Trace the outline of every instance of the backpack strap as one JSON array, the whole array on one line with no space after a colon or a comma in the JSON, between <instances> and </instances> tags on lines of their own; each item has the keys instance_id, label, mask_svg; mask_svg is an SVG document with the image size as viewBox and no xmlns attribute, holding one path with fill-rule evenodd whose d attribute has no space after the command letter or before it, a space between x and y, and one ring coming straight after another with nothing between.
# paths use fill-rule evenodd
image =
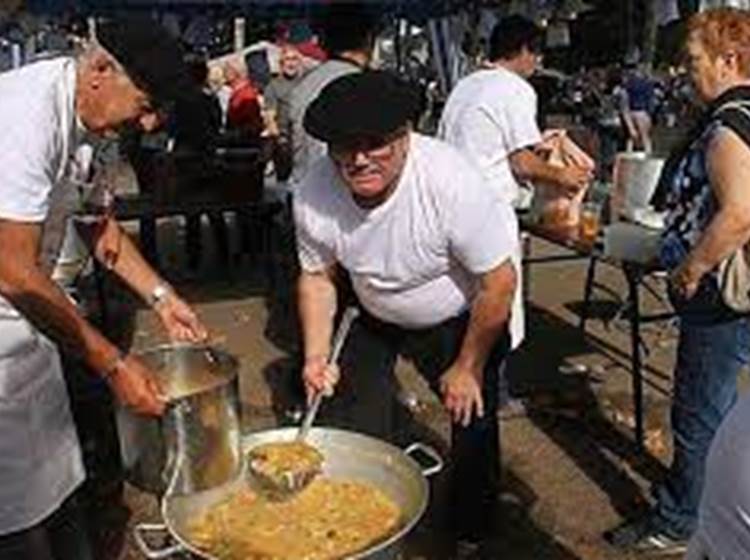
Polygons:
<instances>
[{"instance_id":1,"label":"backpack strap","mask_svg":"<svg viewBox=\"0 0 750 560\"><path fill-rule=\"evenodd\" d=\"M736 101L731 101L719 107L714 113L714 118L737 134L750 149L750 100L738 100Z\"/></svg>"},{"instance_id":2,"label":"backpack strap","mask_svg":"<svg viewBox=\"0 0 750 560\"><path fill-rule=\"evenodd\" d=\"M735 132L746 145L750 148L750 88L744 88L740 91L735 92L734 99L725 101L712 110L705 113L703 117L694 124L682 142L672 152L665 163L658 183L650 202L658 211L666 208L667 197L670 189L670 185L681 161L692 145L702 135L709 124L716 121Z\"/></svg>"}]
</instances>

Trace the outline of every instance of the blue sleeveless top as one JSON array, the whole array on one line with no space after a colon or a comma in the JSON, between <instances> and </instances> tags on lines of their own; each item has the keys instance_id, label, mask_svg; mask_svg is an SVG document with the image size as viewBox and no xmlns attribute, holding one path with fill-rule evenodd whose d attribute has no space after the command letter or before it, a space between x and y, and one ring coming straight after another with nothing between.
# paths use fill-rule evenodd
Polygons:
<instances>
[{"instance_id":1,"label":"blue sleeveless top","mask_svg":"<svg viewBox=\"0 0 750 560\"><path fill-rule=\"evenodd\" d=\"M660 254L661 265L668 270L673 270L682 263L697 242L716 212L717 203L709 182L706 157L707 147L722 124L714 120L698 138L691 143L674 172L665 199L667 213L665 229L662 235Z\"/></svg>"},{"instance_id":2,"label":"blue sleeveless top","mask_svg":"<svg viewBox=\"0 0 750 560\"><path fill-rule=\"evenodd\" d=\"M709 181L706 156L709 144L721 129L728 128L734 132L750 146L750 88L742 86L728 91L714 101L689 137L682 150L678 151L667 163L657 191L655 204L667 212L665 230L661 236L660 259L662 266L668 270L673 270L685 259L698 241L717 211L717 202ZM715 270L706 280L715 279Z\"/></svg>"}]
</instances>

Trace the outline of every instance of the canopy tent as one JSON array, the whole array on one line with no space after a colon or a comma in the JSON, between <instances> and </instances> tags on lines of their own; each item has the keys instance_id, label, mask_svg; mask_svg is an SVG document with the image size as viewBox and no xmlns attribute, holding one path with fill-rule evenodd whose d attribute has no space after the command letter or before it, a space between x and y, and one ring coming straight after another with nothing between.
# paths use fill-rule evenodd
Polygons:
<instances>
[{"instance_id":1,"label":"canopy tent","mask_svg":"<svg viewBox=\"0 0 750 560\"><path fill-rule=\"evenodd\" d=\"M422 44L425 38L429 42L432 65L437 74L441 92L446 93L472 67L463 47L467 39L479 34L486 39L498 13L526 13L530 16L538 10L564 6L583 7L581 0L362 0L354 3L363 4L400 31L394 34L392 42L397 60L402 61L415 43L411 34L402 32L412 28L406 22L416 25L425 32L416 42ZM194 48L208 51L213 58L229 54L231 42L231 30L225 27L217 32L210 21L225 20L232 16L244 16L248 24L268 30L267 23L288 20L313 18L334 2L339 5L340 0L26 0L28 9L37 13L104 15L119 12L139 10L161 14L162 23L171 31L182 35L183 40ZM252 42L275 38L266 32L258 34L250 32L246 37ZM476 30L472 28L474 21L466 15L470 12L485 14ZM186 18L190 20L188 33L184 30ZM397 20L402 24L397 26L392 25ZM417 65L424 67L424 61Z\"/></svg>"},{"instance_id":2,"label":"canopy tent","mask_svg":"<svg viewBox=\"0 0 750 560\"><path fill-rule=\"evenodd\" d=\"M437 73L440 90L445 93L470 69L476 46L487 40L490 31L499 16L517 13L536 19L538 23L548 25L548 60L560 67L572 70L574 66L603 64L622 59L638 29L635 16L623 9L624 2L614 4L609 0L359 0L343 0L351 3L363 4L382 17L390 37L389 47L395 51L397 61L413 59L411 48L418 43L420 51L430 52L431 64ZM238 47L231 25L231 17L245 16L248 30L244 35L248 43L275 39L273 23L313 18L332 3L341 4L342 0L25 0L27 8L36 13L99 15L139 10L171 16L171 29L183 33L186 20L199 32L183 35L183 39L195 49L207 51L211 57L219 57ZM746 0L652 0L657 8L657 19L662 25L674 20L675 16L689 14L693 6L710 3L737 4ZM192 20L201 19L226 22L206 31L211 25L193 25ZM413 26L419 27L420 33L415 42L407 31ZM421 56L417 66L426 66ZM430 49L424 49L425 37ZM626 18L632 24L622 25Z\"/></svg>"},{"instance_id":3,"label":"canopy tent","mask_svg":"<svg viewBox=\"0 0 750 560\"><path fill-rule=\"evenodd\" d=\"M194 13L207 10L251 14L255 18L271 19L290 18L313 15L331 4L333 0L27 0L27 8L36 12L59 13L72 11L101 14L121 11L144 10L169 10ZM363 4L377 13L399 16L415 21L425 21L431 17L454 11L466 6L470 2L455 2L455 0L364 0L354 3Z\"/></svg>"}]
</instances>

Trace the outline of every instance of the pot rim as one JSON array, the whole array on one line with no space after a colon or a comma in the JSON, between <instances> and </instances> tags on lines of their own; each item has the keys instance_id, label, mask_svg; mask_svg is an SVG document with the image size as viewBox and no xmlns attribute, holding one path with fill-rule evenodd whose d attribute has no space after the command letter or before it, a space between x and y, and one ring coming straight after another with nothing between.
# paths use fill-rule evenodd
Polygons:
<instances>
[{"instance_id":1,"label":"pot rim","mask_svg":"<svg viewBox=\"0 0 750 560\"><path fill-rule=\"evenodd\" d=\"M175 341L173 342L165 342L142 348L134 349L133 354L137 356L143 356L160 352L172 350L186 349L205 350L210 350L227 358L235 364L239 364L238 358L226 349L222 347L205 342Z\"/></svg>"},{"instance_id":2,"label":"pot rim","mask_svg":"<svg viewBox=\"0 0 750 560\"><path fill-rule=\"evenodd\" d=\"M221 371L217 371L217 380L216 384L202 390L197 390L174 400L169 404L187 399L204 392L238 382L240 371L240 362L236 355L223 348L217 347L208 343L197 343L185 341L177 341L164 343L134 351L134 355L148 363L151 359L170 352L181 351L193 351L205 353L207 361L215 365L220 362ZM157 374L160 372L157 367Z\"/></svg>"}]
</instances>

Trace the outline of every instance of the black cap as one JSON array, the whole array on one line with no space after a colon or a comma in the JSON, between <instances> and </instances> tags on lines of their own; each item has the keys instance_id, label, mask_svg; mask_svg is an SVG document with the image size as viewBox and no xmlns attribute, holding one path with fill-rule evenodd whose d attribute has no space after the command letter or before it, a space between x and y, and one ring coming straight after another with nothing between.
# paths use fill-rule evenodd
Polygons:
<instances>
[{"instance_id":1,"label":"black cap","mask_svg":"<svg viewBox=\"0 0 750 560\"><path fill-rule=\"evenodd\" d=\"M350 51L363 51L369 53L372 49L379 21L377 6L371 6L364 2L359 2L340 0L328 4L323 11L318 22L314 24L318 31L322 45L329 55L334 55Z\"/></svg>"},{"instance_id":2,"label":"black cap","mask_svg":"<svg viewBox=\"0 0 750 560\"><path fill-rule=\"evenodd\" d=\"M97 24L97 40L123 67L131 79L151 96L157 105L192 102L198 95L199 89L192 79L187 66L183 60L183 52L179 45L162 26L148 16L130 15L103 21Z\"/></svg>"},{"instance_id":3,"label":"black cap","mask_svg":"<svg viewBox=\"0 0 750 560\"><path fill-rule=\"evenodd\" d=\"M304 128L311 136L328 143L348 143L371 138L379 138L389 135L417 117L420 105L418 93L412 85L391 73L383 71L364 71L343 76L328 84L306 110L304 121Z\"/></svg>"}]
</instances>

